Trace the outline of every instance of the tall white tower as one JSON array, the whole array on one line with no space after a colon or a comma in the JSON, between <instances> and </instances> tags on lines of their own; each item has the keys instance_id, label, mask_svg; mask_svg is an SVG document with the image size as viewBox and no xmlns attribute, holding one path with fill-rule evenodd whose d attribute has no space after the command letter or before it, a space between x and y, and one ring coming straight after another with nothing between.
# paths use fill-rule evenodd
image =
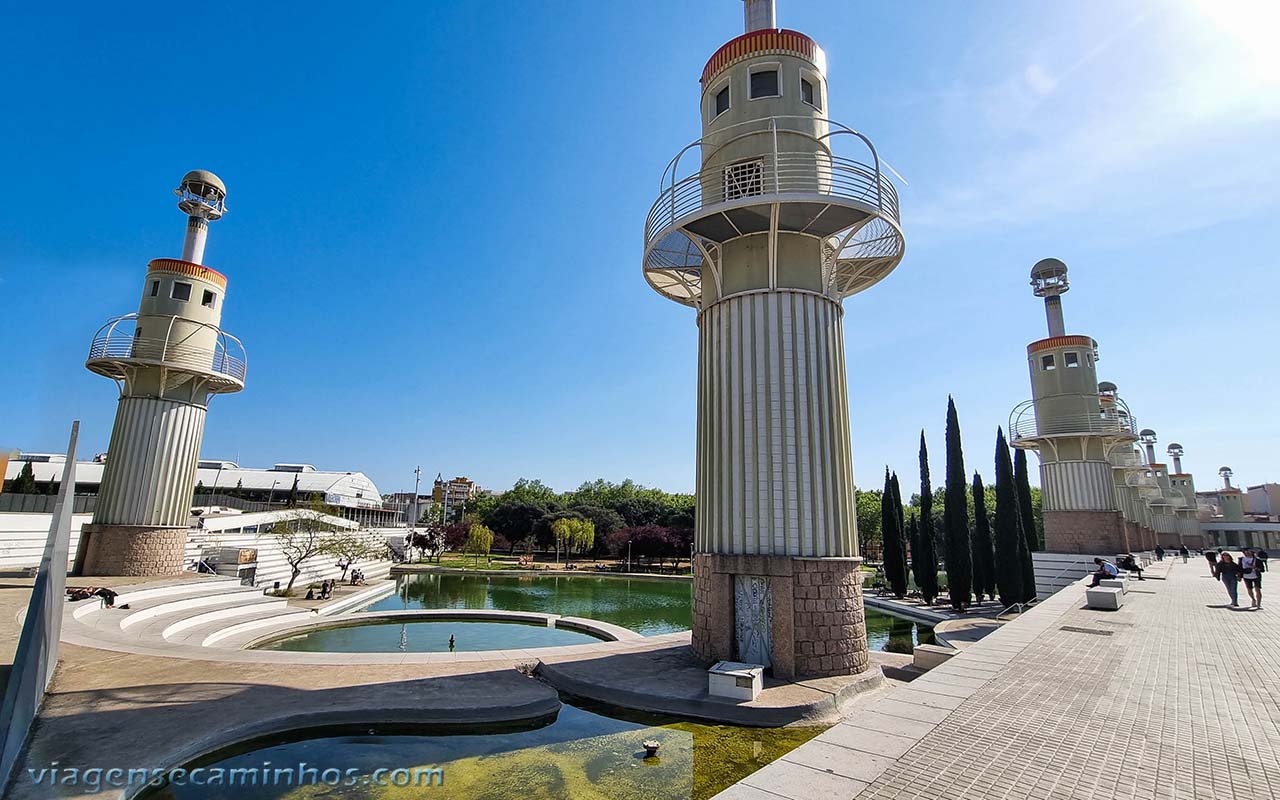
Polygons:
<instances>
[{"instance_id":1,"label":"tall white tower","mask_svg":"<svg viewBox=\"0 0 1280 800\"><path fill-rule=\"evenodd\" d=\"M1219 470L1219 474L1223 481L1223 487L1218 490L1219 509L1223 521L1234 522L1240 522L1244 521L1243 495L1241 491L1232 485L1233 470L1228 466L1222 466Z\"/></svg>"},{"instance_id":2,"label":"tall white tower","mask_svg":"<svg viewBox=\"0 0 1280 800\"><path fill-rule=\"evenodd\" d=\"M240 391L244 386L246 363L242 343L219 327L227 284L226 276L202 264L208 225L225 214L226 185L212 172L198 170L187 173L176 191L179 207L188 217L182 259L155 259L149 262L138 312L109 320L94 337L85 367L117 382L120 395L93 523L84 527L78 555L78 569L85 575L155 575L181 572L197 463L210 396Z\"/></svg>"},{"instance_id":3,"label":"tall white tower","mask_svg":"<svg viewBox=\"0 0 1280 800\"><path fill-rule=\"evenodd\" d=\"M1044 299L1048 336L1028 345L1027 351L1033 398L1016 406L1009 421L1011 445L1036 450L1040 461L1046 551L1103 554L1146 549L1144 541L1131 541L1120 506L1111 459L1116 449L1130 449L1137 438L1134 419L1114 392L1114 386L1100 393L1097 375L1098 342L1088 336L1066 334L1061 297L1070 287L1064 262L1049 257L1034 264L1030 276L1034 294Z\"/></svg>"},{"instance_id":4,"label":"tall white tower","mask_svg":"<svg viewBox=\"0 0 1280 800\"><path fill-rule=\"evenodd\" d=\"M678 152L663 173L660 194L645 221L643 275L656 292L696 309L699 330L696 542L693 647L703 660L735 659L771 666L776 676L853 674L867 668L842 325L842 299L873 286L897 266L904 252L897 197L868 138L829 118L825 54L810 37L775 26L771 0L746 0L746 32L715 51L702 72L700 107L703 136Z\"/></svg>"}]
</instances>

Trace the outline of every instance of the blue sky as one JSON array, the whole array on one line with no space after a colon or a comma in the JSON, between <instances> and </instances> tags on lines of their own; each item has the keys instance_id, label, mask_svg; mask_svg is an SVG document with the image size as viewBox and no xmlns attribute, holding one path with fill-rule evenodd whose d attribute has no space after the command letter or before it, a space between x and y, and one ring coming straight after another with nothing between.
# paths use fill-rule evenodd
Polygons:
<instances>
[{"instance_id":1,"label":"blue sky","mask_svg":"<svg viewBox=\"0 0 1280 800\"><path fill-rule=\"evenodd\" d=\"M640 274L642 224L668 159L698 133L698 75L711 52L742 29L738 0L587 2L333 4L85 4L55 13L10 5L0 32L0 63L8 76L0 132L0 335L8 390L0 395L0 443L35 451L62 448L69 419L82 419L82 455L107 448L116 389L82 367L90 338L107 318L135 310L148 258L179 256L184 222L168 192L188 168L212 168L228 182L231 214L211 227L206 263L230 276L223 326L246 342L251 366L246 391L213 402L202 453L260 467L282 460L366 471L384 491L411 488L413 465L503 488L522 475L565 489L597 476L689 491L693 485L695 315L649 291ZM1026 283L1031 263L1050 255L1068 262L1074 287L1065 298L1067 328L1100 341L1100 377L1116 382L1142 424L1183 445L1201 486L1214 485L1219 464L1230 464L1244 483L1280 479L1273 452L1276 441L1276 253L1280 248L1280 62L1273 51L1278 15L1265 2L899 3L780 0L779 24L811 34L828 52L831 116L865 132L910 184L900 188L908 255L891 278L844 304L853 440L859 482L874 487L886 461L914 482L916 437L926 427L940 476L946 395L956 396L970 466L991 475L993 431L1029 393L1024 345L1044 334L1043 310Z\"/></svg>"}]
</instances>

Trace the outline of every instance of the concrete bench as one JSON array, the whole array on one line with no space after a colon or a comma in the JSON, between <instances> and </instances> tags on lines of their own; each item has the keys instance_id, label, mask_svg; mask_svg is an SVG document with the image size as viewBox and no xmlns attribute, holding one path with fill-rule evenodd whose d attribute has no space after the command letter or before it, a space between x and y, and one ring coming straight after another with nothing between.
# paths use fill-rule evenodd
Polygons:
<instances>
[{"instance_id":1,"label":"concrete bench","mask_svg":"<svg viewBox=\"0 0 1280 800\"><path fill-rule=\"evenodd\" d=\"M1103 610L1117 610L1123 606L1123 590L1119 588L1098 586L1087 589L1086 596L1088 608Z\"/></svg>"},{"instance_id":2,"label":"concrete bench","mask_svg":"<svg viewBox=\"0 0 1280 800\"><path fill-rule=\"evenodd\" d=\"M1102 579L1099 583L1099 587L1112 588L1117 588L1121 590L1122 594L1127 593L1128 589L1129 577L1122 575L1118 577Z\"/></svg>"}]
</instances>

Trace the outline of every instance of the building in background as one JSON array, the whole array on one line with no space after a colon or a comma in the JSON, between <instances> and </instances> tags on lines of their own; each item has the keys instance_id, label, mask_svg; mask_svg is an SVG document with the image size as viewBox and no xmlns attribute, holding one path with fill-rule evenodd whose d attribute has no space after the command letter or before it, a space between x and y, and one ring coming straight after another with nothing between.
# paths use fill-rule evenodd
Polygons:
<instances>
[{"instance_id":1,"label":"building in background","mask_svg":"<svg viewBox=\"0 0 1280 800\"><path fill-rule=\"evenodd\" d=\"M395 527L405 525L404 508L398 504L385 502L374 483L360 471L324 471L307 464L281 463L269 469L245 468L227 460L199 460L195 473L195 486L185 505L184 526L192 508L214 506L249 511L279 510L292 506L306 507L322 505L326 512L368 527ZM31 463L38 487L46 497L0 496L0 512L52 510L53 494L66 456L36 453L21 453L10 462L5 473L6 480L14 480L25 463ZM90 460L76 463L76 511L93 514L101 500L100 492L104 474L109 467L110 454L101 454Z\"/></svg>"},{"instance_id":2,"label":"building in background","mask_svg":"<svg viewBox=\"0 0 1280 800\"><path fill-rule=\"evenodd\" d=\"M1261 547L1273 552L1280 549L1280 519L1275 516L1273 503L1280 498L1280 485L1264 484L1248 488L1248 496L1232 484L1233 470L1225 465L1219 471L1224 484L1216 490L1196 493L1203 505L1200 525L1207 546L1215 548L1238 549L1245 547Z\"/></svg>"},{"instance_id":3,"label":"building in background","mask_svg":"<svg viewBox=\"0 0 1280 800\"><path fill-rule=\"evenodd\" d=\"M438 474L432 489L431 502L442 507L447 521L453 521L460 518L465 508L467 501L475 497L478 492L482 491L476 483L463 476L459 476L447 481Z\"/></svg>"}]
</instances>

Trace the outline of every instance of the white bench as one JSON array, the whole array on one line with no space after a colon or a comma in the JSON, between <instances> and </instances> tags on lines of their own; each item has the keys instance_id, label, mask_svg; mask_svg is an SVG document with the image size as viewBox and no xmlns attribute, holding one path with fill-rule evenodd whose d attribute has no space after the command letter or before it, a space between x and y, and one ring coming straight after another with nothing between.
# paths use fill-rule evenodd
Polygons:
<instances>
[{"instance_id":1,"label":"white bench","mask_svg":"<svg viewBox=\"0 0 1280 800\"><path fill-rule=\"evenodd\" d=\"M1088 608L1103 610L1117 610L1123 606L1123 590L1119 588L1098 586L1089 588L1085 591Z\"/></svg>"},{"instance_id":2,"label":"white bench","mask_svg":"<svg viewBox=\"0 0 1280 800\"><path fill-rule=\"evenodd\" d=\"M1113 588L1117 588L1121 590L1122 594L1127 593L1128 589L1129 578L1124 574L1118 577L1102 579L1099 583L1099 587Z\"/></svg>"}]
</instances>

